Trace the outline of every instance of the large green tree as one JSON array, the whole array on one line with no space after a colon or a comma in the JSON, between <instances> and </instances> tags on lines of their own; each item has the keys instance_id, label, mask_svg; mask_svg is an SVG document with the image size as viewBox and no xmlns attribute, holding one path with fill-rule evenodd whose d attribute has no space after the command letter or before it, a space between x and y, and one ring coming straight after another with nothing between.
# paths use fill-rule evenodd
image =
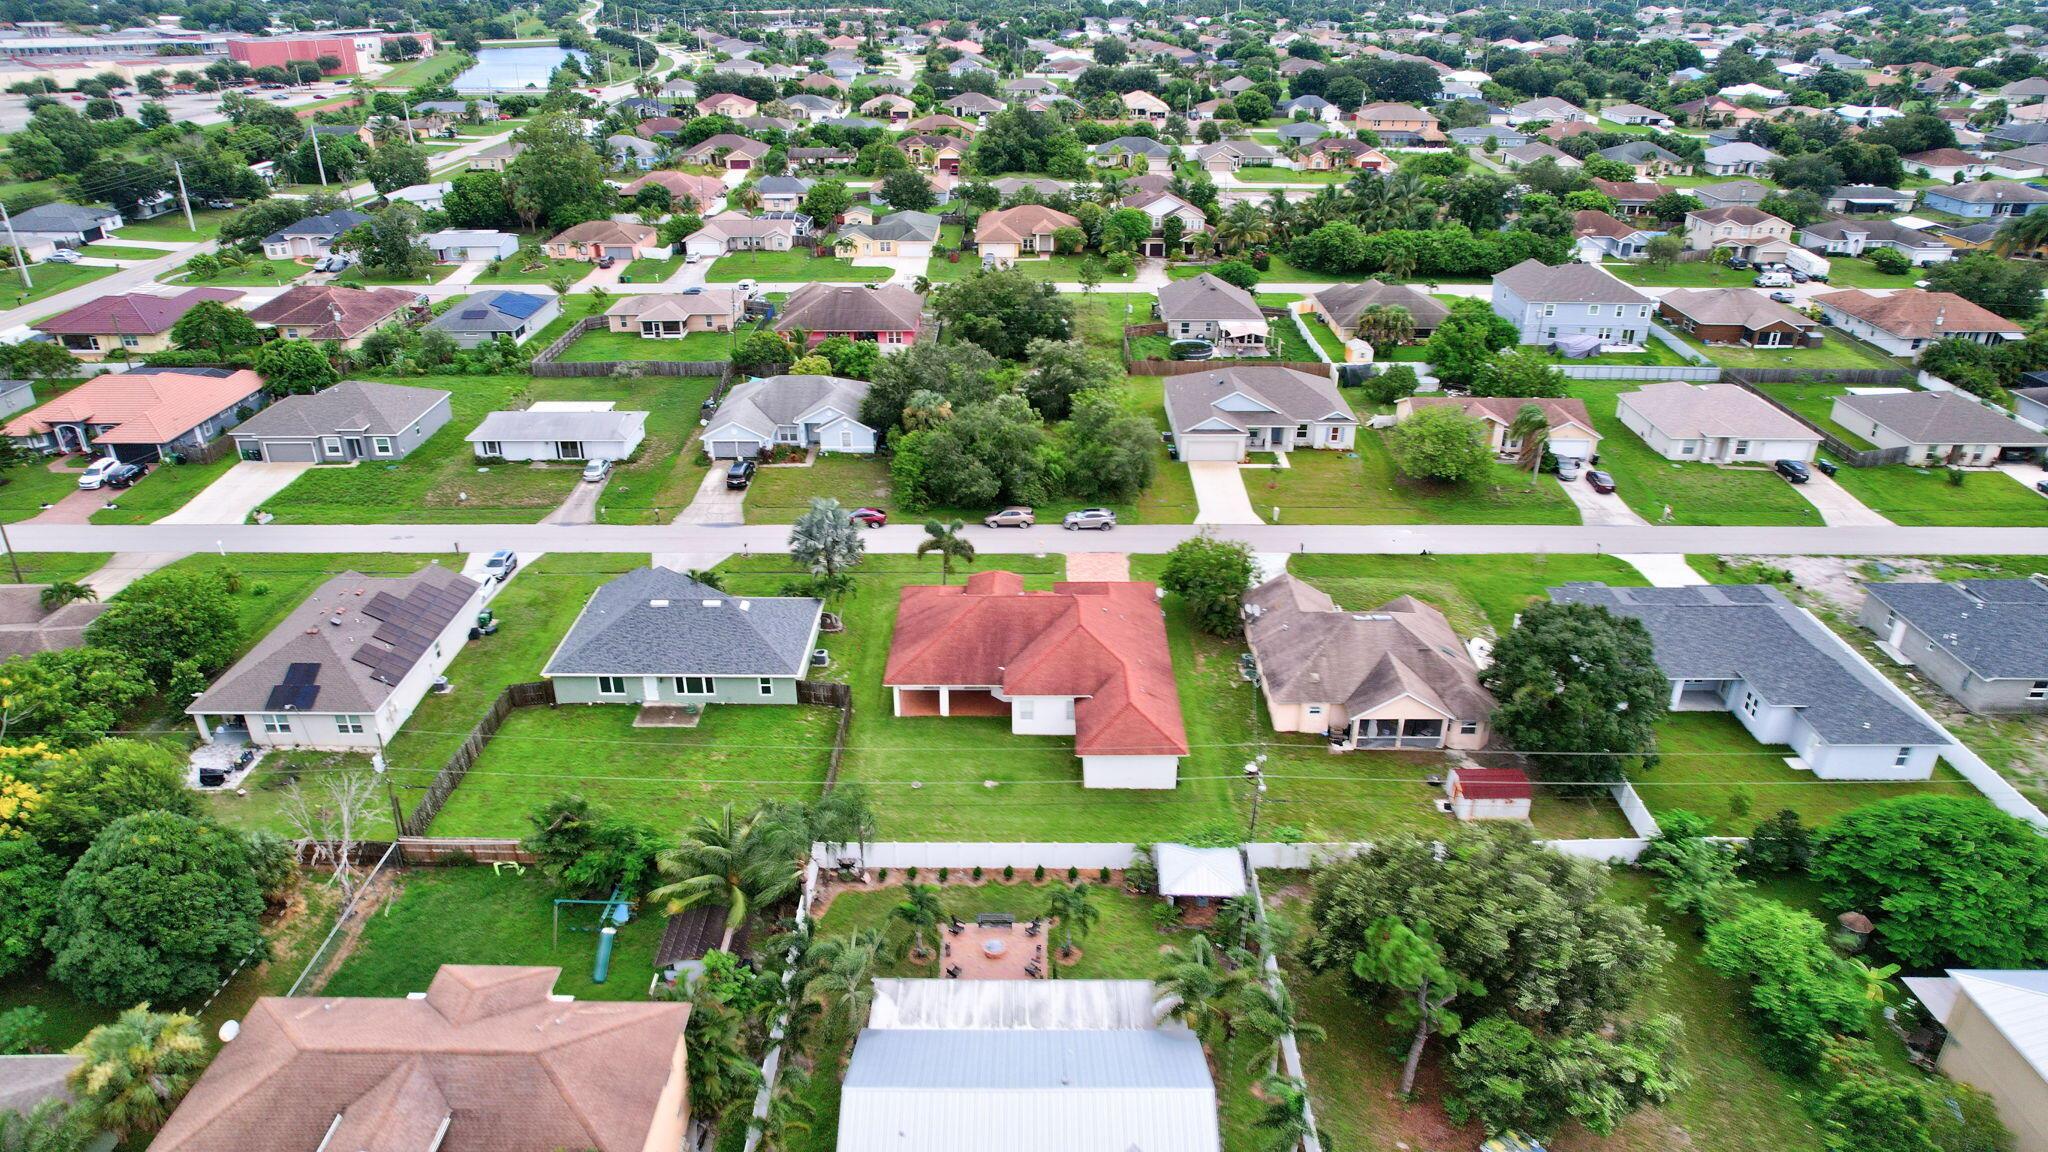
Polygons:
<instances>
[{"instance_id":1,"label":"large green tree","mask_svg":"<svg viewBox=\"0 0 2048 1152\"><path fill-rule=\"evenodd\" d=\"M1397 425L1392 436L1392 456L1397 467L1409 477L1443 483L1459 483L1479 477L1491 467L1492 453L1481 421L1449 405L1419 408Z\"/></svg>"},{"instance_id":2,"label":"large green tree","mask_svg":"<svg viewBox=\"0 0 2048 1152\"><path fill-rule=\"evenodd\" d=\"M1859 910L1870 917L1884 949L1910 967L2033 968L2048 966L2048 899L2048 843L2023 821L2000 812L1978 796L1918 794L1896 797L1853 810L1820 830L1814 837L1811 875L1824 886L1829 908L1838 911Z\"/></svg>"},{"instance_id":3,"label":"large green tree","mask_svg":"<svg viewBox=\"0 0 2048 1152\"><path fill-rule=\"evenodd\" d=\"M57 900L65 870L63 861L27 838L0 839L0 979L36 969L46 953L45 936L55 916Z\"/></svg>"},{"instance_id":4,"label":"large green tree","mask_svg":"<svg viewBox=\"0 0 2048 1152\"><path fill-rule=\"evenodd\" d=\"M369 220L349 230L334 243L336 250L357 254L366 268L389 276L400 277L421 276L433 264L433 257L422 241L421 213L410 204L401 203L390 205L372 214Z\"/></svg>"},{"instance_id":5,"label":"large green tree","mask_svg":"<svg viewBox=\"0 0 2048 1152\"><path fill-rule=\"evenodd\" d=\"M1578 1032L1546 1037L1505 1013L1473 1022L1459 1037L1449 1063L1450 1093L1445 1105L1455 1119L1478 1118L1488 1132L1512 1130L1544 1139L1575 1122L1597 1136L1610 1136L1629 1115L1648 1105L1661 1104L1686 1085L1688 1079L1678 1066L1680 1023L1676 1016L1662 1015L1617 1027L1609 1034Z\"/></svg>"},{"instance_id":6,"label":"large green tree","mask_svg":"<svg viewBox=\"0 0 2048 1152\"><path fill-rule=\"evenodd\" d=\"M450 227L470 229L497 229L511 225L513 217L506 197L502 174L492 171L472 171L453 177L450 191L443 197L443 211Z\"/></svg>"},{"instance_id":7,"label":"large green tree","mask_svg":"<svg viewBox=\"0 0 2048 1152\"><path fill-rule=\"evenodd\" d=\"M1113 502L1134 499L1152 482L1158 454L1157 429L1150 417L1141 413L1128 395L1117 389L1104 386L1074 395L1069 419L1059 439L1066 449L1066 489L1081 499Z\"/></svg>"},{"instance_id":8,"label":"large green tree","mask_svg":"<svg viewBox=\"0 0 2048 1152\"><path fill-rule=\"evenodd\" d=\"M603 216L610 195L603 181L604 163L582 132L574 112L554 110L538 113L512 137L524 149L505 169L503 181L509 207L530 228L544 221L554 229Z\"/></svg>"},{"instance_id":9,"label":"large green tree","mask_svg":"<svg viewBox=\"0 0 2048 1152\"><path fill-rule=\"evenodd\" d=\"M259 347L254 356L254 369L263 377L268 390L277 395L305 394L318 391L338 381L339 375L332 363L317 345L302 339L285 339L272 341Z\"/></svg>"},{"instance_id":10,"label":"large green tree","mask_svg":"<svg viewBox=\"0 0 2048 1152\"><path fill-rule=\"evenodd\" d=\"M969 405L993 399L997 391L998 361L978 344L919 342L902 351L882 358L874 369L871 385L861 405L860 420L893 444L891 433L905 426L905 413L913 396L929 392L956 411Z\"/></svg>"},{"instance_id":11,"label":"large green tree","mask_svg":"<svg viewBox=\"0 0 2048 1152\"><path fill-rule=\"evenodd\" d=\"M1211 634L1228 637L1240 635L1243 630L1243 597L1257 575L1257 564L1246 542L1221 539L1206 533L1180 542L1169 554L1160 576L1160 587L1181 599L1198 626Z\"/></svg>"},{"instance_id":12,"label":"large green tree","mask_svg":"<svg viewBox=\"0 0 2048 1152\"><path fill-rule=\"evenodd\" d=\"M1827 1040L1836 1035L1860 1035L1867 1029L1868 1009L1859 978L1829 944L1825 925L1809 913L1769 899L1741 898L1730 911L1707 924L1703 959L1720 974L1746 986L1749 1013L1763 1042L1765 1058L1774 1066L1797 1075L1813 1072Z\"/></svg>"},{"instance_id":13,"label":"large green tree","mask_svg":"<svg viewBox=\"0 0 2048 1152\"><path fill-rule=\"evenodd\" d=\"M945 325L948 337L975 343L997 357L1013 361L1025 358L1034 340L1066 341L1072 334L1073 308L1070 301L1058 293L1054 285L1015 269L978 272L932 293L929 306Z\"/></svg>"},{"instance_id":14,"label":"large green tree","mask_svg":"<svg viewBox=\"0 0 2048 1152\"><path fill-rule=\"evenodd\" d=\"M372 186L380 193L387 193L410 186L426 183L430 177L426 154L420 147L393 141L376 148L365 165L365 174Z\"/></svg>"},{"instance_id":15,"label":"large green tree","mask_svg":"<svg viewBox=\"0 0 2048 1152\"><path fill-rule=\"evenodd\" d=\"M171 340L179 349L210 352L222 358L253 347L261 341L254 323L244 311L213 300L206 300L198 303L176 321L170 331Z\"/></svg>"},{"instance_id":16,"label":"large green tree","mask_svg":"<svg viewBox=\"0 0 2048 1152\"><path fill-rule=\"evenodd\" d=\"M54 754L37 767L34 780L43 793L43 803L28 823L38 841L53 850L70 856L82 852L106 827L128 816L149 812L164 812L197 817L202 809L197 795L184 782L184 762L162 744L122 739L101 741L79 750Z\"/></svg>"},{"instance_id":17,"label":"large green tree","mask_svg":"<svg viewBox=\"0 0 2048 1152\"><path fill-rule=\"evenodd\" d=\"M1482 680L1498 703L1492 718L1492 730L1503 743L1529 757L1536 775L1553 781L1578 783L1622 780L1631 763L1647 762L1657 751L1656 725L1668 708L1670 684L1656 664L1650 636L1640 621L1591 605L1539 603L1524 609L1515 627L1497 644Z\"/></svg>"},{"instance_id":18,"label":"large green tree","mask_svg":"<svg viewBox=\"0 0 2048 1152\"><path fill-rule=\"evenodd\" d=\"M204 680L224 670L240 653L242 626L221 573L171 570L150 574L117 594L86 631L87 642L117 651L136 663L161 692L204 687ZM195 686L188 683L195 673L202 681Z\"/></svg>"},{"instance_id":19,"label":"large green tree","mask_svg":"<svg viewBox=\"0 0 2048 1152\"><path fill-rule=\"evenodd\" d=\"M54 956L50 974L83 1000L103 1005L131 1005L141 1001L178 1002L212 992L233 967L263 952L264 940L259 919L265 906L240 836L205 821L159 811L128 816L104 829L66 877L60 893L57 919L47 938Z\"/></svg>"},{"instance_id":20,"label":"large green tree","mask_svg":"<svg viewBox=\"0 0 2048 1152\"><path fill-rule=\"evenodd\" d=\"M1026 349L1030 367L1023 380L1023 389L1032 406L1048 421L1062 420L1068 416L1075 396L1083 392L1108 386L1115 382L1119 374L1114 363L1092 353L1081 341L1035 340Z\"/></svg>"}]
</instances>

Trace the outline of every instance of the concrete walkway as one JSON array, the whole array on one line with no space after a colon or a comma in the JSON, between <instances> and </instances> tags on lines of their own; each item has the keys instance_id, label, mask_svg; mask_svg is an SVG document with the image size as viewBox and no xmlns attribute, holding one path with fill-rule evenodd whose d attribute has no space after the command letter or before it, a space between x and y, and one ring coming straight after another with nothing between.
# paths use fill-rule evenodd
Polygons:
<instances>
[{"instance_id":1,"label":"concrete walkway","mask_svg":"<svg viewBox=\"0 0 2048 1152\"><path fill-rule=\"evenodd\" d=\"M240 461L181 508L156 521L162 524L241 524L266 501L313 467L311 463L292 463Z\"/></svg>"},{"instance_id":2,"label":"concrete walkway","mask_svg":"<svg viewBox=\"0 0 2048 1152\"><path fill-rule=\"evenodd\" d=\"M1833 478L1814 468L1807 483L1792 485L1793 490L1808 501L1821 513L1824 523L1830 526L1889 526L1894 523L1863 504Z\"/></svg>"},{"instance_id":3,"label":"concrete walkway","mask_svg":"<svg viewBox=\"0 0 2048 1152\"><path fill-rule=\"evenodd\" d=\"M1578 507L1584 525L1647 525L1647 521L1628 506L1617 493L1599 493L1586 483L1582 474L1580 479L1569 481L1557 480L1561 487L1572 502Z\"/></svg>"},{"instance_id":4,"label":"concrete walkway","mask_svg":"<svg viewBox=\"0 0 2048 1152\"><path fill-rule=\"evenodd\" d=\"M1684 587L1708 583L1687 562L1683 554L1619 554L1615 557L1636 567L1654 587Z\"/></svg>"},{"instance_id":5,"label":"concrete walkway","mask_svg":"<svg viewBox=\"0 0 2048 1152\"><path fill-rule=\"evenodd\" d=\"M471 284L485 271L490 267L489 262L479 261L465 261L439 283L443 286L466 286Z\"/></svg>"},{"instance_id":6,"label":"concrete walkway","mask_svg":"<svg viewBox=\"0 0 2048 1152\"><path fill-rule=\"evenodd\" d=\"M1072 581L1107 581L1120 582L1130 580L1130 556L1124 553L1089 552L1068 554L1066 579Z\"/></svg>"},{"instance_id":7,"label":"concrete walkway","mask_svg":"<svg viewBox=\"0 0 2048 1152\"><path fill-rule=\"evenodd\" d=\"M1243 481L1242 469L1237 463L1199 461L1187 463L1198 504L1196 524L1229 524L1252 525L1261 523L1253 507Z\"/></svg>"},{"instance_id":8,"label":"concrete walkway","mask_svg":"<svg viewBox=\"0 0 2048 1152\"><path fill-rule=\"evenodd\" d=\"M173 552L144 552L140 553L119 553L112 556L105 565L80 581L93 588L103 602L142 577L183 557L187 553Z\"/></svg>"},{"instance_id":9,"label":"concrete walkway","mask_svg":"<svg viewBox=\"0 0 2048 1152\"><path fill-rule=\"evenodd\" d=\"M724 465L715 463L701 483L690 504L678 514L674 523L680 525L717 526L744 524L744 490L730 490L725 485L727 470Z\"/></svg>"}]
</instances>

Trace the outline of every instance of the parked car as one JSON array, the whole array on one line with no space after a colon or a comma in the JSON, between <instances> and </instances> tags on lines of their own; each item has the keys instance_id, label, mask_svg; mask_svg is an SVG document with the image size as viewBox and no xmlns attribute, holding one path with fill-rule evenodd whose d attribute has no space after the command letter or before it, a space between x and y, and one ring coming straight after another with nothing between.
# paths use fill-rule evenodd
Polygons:
<instances>
[{"instance_id":1,"label":"parked car","mask_svg":"<svg viewBox=\"0 0 2048 1152\"><path fill-rule=\"evenodd\" d=\"M1112 530L1116 525L1116 518L1114 513L1106 509L1091 508L1070 512L1063 517L1062 526L1068 530L1092 529L1097 530Z\"/></svg>"},{"instance_id":2,"label":"parked car","mask_svg":"<svg viewBox=\"0 0 2048 1152\"><path fill-rule=\"evenodd\" d=\"M1823 474L1831 477L1836 475L1838 468L1834 462L1824 457L1817 457L1814 462L1813 467Z\"/></svg>"},{"instance_id":3,"label":"parked car","mask_svg":"<svg viewBox=\"0 0 2048 1152\"><path fill-rule=\"evenodd\" d=\"M75 250L66 248L56 248L45 258L45 262L63 264L76 264L81 258L80 253Z\"/></svg>"},{"instance_id":4,"label":"parked car","mask_svg":"<svg viewBox=\"0 0 2048 1152\"><path fill-rule=\"evenodd\" d=\"M121 465L120 461L111 457L103 457L93 461L79 476L78 487L82 490L94 490L103 486L110 473Z\"/></svg>"},{"instance_id":5,"label":"parked car","mask_svg":"<svg viewBox=\"0 0 2048 1152\"><path fill-rule=\"evenodd\" d=\"M1804 284L1809 282L1813 278L1807 273L1798 269L1790 269L1789 274L1795 284Z\"/></svg>"},{"instance_id":6,"label":"parked car","mask_svg":"<svg viewBox=\"0 0 2048 1152\"><path fill-rule=\"evenodd\" d=\"M990 528L1015 527L1020 528L1029 528L1035 526L1035 514L1033 508L1026 506L1010 506L985 518L983 523Z\"/></svg>"},{"instance_id":7,"label":"parked car","mask_svg":"<svg viewBox=\"0 0 2048 1152\"><path fill-rule=\"evenodd\" d=\"M870 528L879 528L887 525L888 519L887 513L879 509L868 507L862 507L852 510L849 514L849 520L853 524Z\"/></svg>"},{"instance_id":8,"label":"parked car","mask_svg":"<svg viewBox=\"0 0 2048 1152\"><path fill-rule=\"evenodd\" d=\"M603 269L608 269L612 267L616 264L616 259L609 255L601 255L596 262L596 267Z\"/></svg>"},{"instance_id":9,"label":"parked car","mask_svg":"<svg viewBox=\"0 0 2048 1152\"><path fill-rule=\"evenodd\" d=\"M1774 462L1775 471L1793 484L1803 484L1809 481L1811 473L1805 462L1793 459L1780 459Z\"/></svg>"},{"instance_id":10,"label":"parked car","mask_svg":"<svg viewBox=\"0 0 2048 1152\"><path fill-rule=\"evenodd\" d=\"M1750 262L1739 257L1730 257L1727 262L1727 266L1734 270L1746 270L1752 267Z\"/></svg>"},{"instance_id":11,"label":"parked car","mask_svg":"<svg viewBox=\"0 0 2048 1152\"><path fill-rule=\"evenodd\" d=\"M107 473L105 483L107 487L124 489L130 487L148 474L148 466L137 463L127 463L118 466Z\"/></svg>"},{"instance_id":12,"label":"parked car","mask_svg":"<svg viewBox=\"0 0 2048 1152\"><path fill-rule=\"evenodd\" d=\"M484 574L487 581L494 579L502 582L510 577L518 568L518 559L515 552L501 549L493 552L484 564Z\"/></svg>"},{"instance_id":13,"label":"parked car","mask_svg":"<svg viewBox=\"0 0 2048 1152\"><path fill-rule=\"evenodd\" d=\"M1600 470L1595 469L1586 471L1585 476L1586 481L1596 492L1604 494L1613 494L1616 490L1616 486L1610 474Z\"/></svg>"},{"instance_id":14,"label":"parked car","mask_svg":"<svg viewBox=\"0 0 2048 1152\"><path fill-rule=\"evenodd\" d=\"M2048 480L2042 480L2036 482L2035 486L2038 491L2044 494L2048 494Z\"/></svg>"},{"instance_id":15,"label":"parked car","mask_svg":"<svg viewBox=\"0 0 2048 1152\"><path fill-rule=\"evenodd\" d=\"M1580 477L1583 467L1582 461L1575 457L1559 457L1557 464L1557 475L1560 481L1573 481Z\"/></svg>"},{"instance_id":16,"label":"parked car","mask_svg":"<svg viewBox=\"0 0 2048 1152\"><path fill-rule=\"evenodd\" d=\"M1755 279L1754 286L1762 288L1789 288L1793 283L1788 272L1780 271L1768 271L1758 275Z\"/></svg>"},{"instance_id":17,"label":"parked car","mask_svg":"<svg viewBox=\"0 0 2048 1152\"><path fill-rule=\"evenodd\" d=\"M605 480L609 475L614 463L610 459L596 458L587 461L581 475L581 479L585 482L599 482Z\"/></svg>"},{"instance_id":18,"label":"parked car","mask_svg":"<svg viewBox=\"0 0 2048 1152\"><path fill-rule=\"evenodd\" d=\"M750 278L738 280L735 284L736 289L743 300L753 300L758 294L759 290L757 281Z\"/></svg>"},{"instance_id":19,"label":"parked car","mask_svg":"<svg viewBox=\"0 0 2048 1152\"><path fill-rule=\"evenodd\" d=\"M227 210L235 208L235 203L232 199L218 197L205 200L204 205L207 209L217 210Z\"/></svg>"},{"instance_id":20,"label":"parked car","mask_svg":"<svg viewBox=\"0 0 2048 1152\"><path fill-rule=\"evenodd\" d=\"M1783 290L1779 290L1769 293L1769 300L1787 305L1795 305L1797 298L1793 293Z\"/></svg>"},{"instance_id":21,"label":"parked car","mask_svg":"<svg viewBox=\"0 0 2048 1152\"><path fill-rule=\"evenodd\" d=\"M354 265L355 258L346 254L336 253L323 257L313 265L315 272L338 273L344 271Z\"/></svg>"},{"instance_id":22,"label":"parked car","mask_svg":"<svg viewBox=\"0 0 2048 1152\"><path fill-rule=\"evenodd\" d=\"M736 460L727 470L726 487L735 491L748 488L757 469L756 462L749 460Z\"/></svg>"}]
</instances>

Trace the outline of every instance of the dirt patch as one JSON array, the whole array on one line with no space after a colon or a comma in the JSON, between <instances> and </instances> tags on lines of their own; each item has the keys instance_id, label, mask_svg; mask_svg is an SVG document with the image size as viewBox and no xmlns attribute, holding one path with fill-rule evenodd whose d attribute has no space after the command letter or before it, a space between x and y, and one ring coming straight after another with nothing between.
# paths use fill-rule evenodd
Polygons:
<instances>
[{"instance_id":1,"label":"dirt patch","mask_svg":"<svg viewBox=\"0 0 2048 1152\"><path fill-rule=\"evenodd\" d=\"M1791 573L1798 587L1824 600L1841 611L1852 616L1859 611L1866 596L1865 583L1873 577L1873 567L1879 565L1874 578L1902 582L1932 582L1938 579L1934 562L1923 558L1905 557L1864 558L1831 556L1788 556L1766 557L1726 556L1721 558L1734 565L1754 563L1783 569Z\"/></svg>"},{"instance_id":2,"label":"dirt patch","mask_svg":"<svg viewBox=\"0 0 2048 1152\"><path fill-rule=\"evenodd\" d=\"M344 910L339 932L300 990L305 995L317 994L327 980L352 954L369 919L382 905L403 895L403 884L396 869L387 869L380 872L360 891L354 904Z\"/></svg>"}]
</instances>

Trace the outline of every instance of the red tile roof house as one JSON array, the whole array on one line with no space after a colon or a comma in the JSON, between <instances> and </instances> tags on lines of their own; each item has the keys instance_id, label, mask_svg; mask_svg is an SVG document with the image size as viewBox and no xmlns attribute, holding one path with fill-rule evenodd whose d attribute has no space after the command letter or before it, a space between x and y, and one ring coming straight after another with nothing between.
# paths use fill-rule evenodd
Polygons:
<instances>
[{"instance_id":1,"label":"red tile roof house","mask_svg":"<svg viewBox=\"0 0 2048 1152\"><path fill-rule=\"evenodd\" d=\"M576 225L550 238L543 246L544 253L552 259L595 262L606 256L626 263L646 257L667 256L668 248L659 244L656 230L646 225L605 220L595 220Z\"/></svg>"},{"instance_id":2,"label":"red tile roof house","mask_svg":"<svg viewBox=\"0 0 2048 1152\"><path fill-rule=\"evenodd\" d=\"M1060 582L1048 592L1026 592L1018 574L996 570L975 573L963 586L915 586L903 588L884 682L891 690L895 716L1005 716L1014 735L1074 735L1085 788L1174 789L1180 760L1189 750L1155 585L1144 582Z\"/></svg>"},{"instance_id":3,"label":"red tile roof house","mask_svg":"<svg viewBox=\"0 0 2048 1152\"><path fill-rule=\"evenodd\" d=\"M723 200L726 194L725 186L715 177L669 170L657 170L643 175L624 185L620 190L621 198L630 199L643 187L656 185L667 189L678 212L690 212L702 215L709 214L714 205Z\"/></svg>"},{"instance_id":4,"label":"red tile roof house","mask_svg":"<svg viewBox=\"0 0 2048 1152\"><path fill-rule=\"evenodd\" d=\"M237 289L193 288L169 297L136 293L104 296L40 322L33 328L56 338L59 344L82 360L91 361L163 351L171 348L170 328L193 307L204 301L226 302L239 299L244 293Z\"/></svg>"},{"instance_id":5,"label":"red tile roof house","mask_svg":"<svg viewBox=\"0 0 2048 1152\"><path fill-rule=\"evenodd\" d=\"M802 285L786 299L773 328L784 334L800 331L806 334L808 348L836 334L876 343L884 353L899 351L915 343L921 331L923 299L907 287L887 285L855 285L815 282Z\"/></svg>"},{"instance_id":6,"label":"red tile roof house","mask_svg":"<svg viewBox=\"0 0 2048 1152\"><path fill-rule=\"evenodd\" d=\"M166 368L102 374L35 408L15 416L0 431L31 450L110 455L128 462L154 462L168 452L198 449L266 404L263 381L254 371L216 368Z\"/></svg>"},{"instance_id":7,"label":"red tile roof house","mask_svg":"<svg viewBox=\"0 0 2048 1152\"><path fill-rule=\"evenodd\" d=\"M361 289L334 285L296 285L248 312L251 319L260 327L272 328L281 338L336 342L345 348L358 348L373 330L409 309L417 296L413 292L392 288Z\"/></svg>"}]
</instances>

